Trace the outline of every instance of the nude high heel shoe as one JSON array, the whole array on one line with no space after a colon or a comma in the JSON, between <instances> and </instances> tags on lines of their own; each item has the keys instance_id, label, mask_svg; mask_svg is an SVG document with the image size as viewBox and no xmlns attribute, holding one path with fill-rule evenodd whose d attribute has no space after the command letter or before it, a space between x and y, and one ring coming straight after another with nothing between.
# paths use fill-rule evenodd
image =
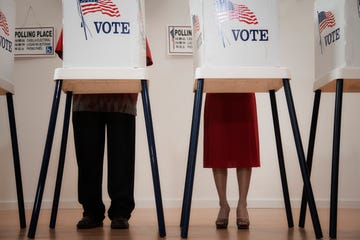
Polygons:
<instances>
[{"instance_id":1,"label":"nude high heel shoe","mask_svg":"<svg viewBox=\"0 0 360 240\"><path fill-rule=\"evenodd\" d=\"M236 222L238 229L249 229L250 223L249 218L238 218L237 217Z\"/></svg>"},{"instance_id":2,"label":"nude high heel shoe","mask_svg":"<svg viewBox=\"0 0 360 240\"><path fill-rule=\"evenodd\" d=\"M244 217L239 217L241 216L239 206L237 209L237 213L236 224L239 230L240 229L249 229L250 223L247 210L246 208L242 211L246 211L246 214L245 215L241 215Z\"/></svg>"},{"instance_id":3,"label":"nude high heel shoe","mask_svg":"<svg viewBox=\"0 0 360 240\"><path fill-rule=\"evenodd\" d=\"M229 208L225 211L227 211L226 216L227 217L219 217L220 213L222 209L220 209L219 214L217 218L215 224L216 222L216 228L219 229L226 229L228 225L228 221L230 210L230 208Z\"/></svg>"}]
</instances>

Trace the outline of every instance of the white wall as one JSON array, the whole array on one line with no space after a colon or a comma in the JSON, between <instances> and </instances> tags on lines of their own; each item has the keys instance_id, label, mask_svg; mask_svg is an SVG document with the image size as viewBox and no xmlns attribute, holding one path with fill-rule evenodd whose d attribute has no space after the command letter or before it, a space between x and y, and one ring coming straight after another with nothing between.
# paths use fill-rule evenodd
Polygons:
<instances>
[{"instance_id":1,"label":"white wall","mask_svg":"<svg viewBox=\"0 0 360 240\"><path fill-rule=\"evenodd\" d=\"M163 200L165 207L181 207L189 140L193 99L192 60L190 56L167 56L166 51L166 26L172 24L189 24L187 1L171 0L147 0L146 6L147 32L155 64L150 69L150 95ZM40 169L48 124L53 93L55 84L52 79L54 69L61 66L61 60L55 58L46 58L16 59L14 79L16 91L14 98L26 208L32 208ZM280 13L282 33L281 40L283 64L290 68L293 76L291 83L299 124L306 152L309 132L313 97L312 89L314 65L313 55L312 0L280 0ZM268 94L257 94L262 167L254 169L249 198L249 207L282 207L283 203L270 105ZM360 190L357 185L360 180L359 172L360 168L358 138L360 130L356 123L360 116L360 110L355 103L359 101L358 94L344 94L340 161L340 181L339 198L341 206L350 207L360 207ZM334 94L323 93L316 141L312 179L315 196L319 206L328 208L330 182ZM0 98L0 108L3 113L0 117L0 154L0 209L16 208L16 197L11 148L5 97ZM136 199L138 207L154 207L154 197L141 99L139 96L137 127L136 176ZM296 151L283 90L277 93L281 130L291 199L297 207L301 197L302 183ZM61 0L17 0L17 26L55 26L57 34L61 28ZM217 206L217 199L210 169L202 169L202 127L201 125L193 198L193 206ZM70 129L60 207L79 207L77 200L77 171L71 125ZM43 207L49 207L52 200L59 150L65 95L62 94L59 116L43 201ZM233 170L229 177L229 197L234 207L237 200L237 186ZM104 186L104 199L108 202L105 183ZM30 4L34 10L26 17Z\"/></svg>"}]
</instances>

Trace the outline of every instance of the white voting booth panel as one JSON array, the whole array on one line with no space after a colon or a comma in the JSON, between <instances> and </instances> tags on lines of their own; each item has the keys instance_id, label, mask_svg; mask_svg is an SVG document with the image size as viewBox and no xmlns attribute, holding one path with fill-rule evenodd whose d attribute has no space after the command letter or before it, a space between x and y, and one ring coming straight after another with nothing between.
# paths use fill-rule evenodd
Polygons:
<instances>
[{"instance_id":1,"label":"white voting booth panel","mask_svg":"<svg viewBox=\"0 0 360 240\"><path fill-rule=\"evenodd\" d=\"M324 91L334 91L336 83L335 79L344 79L344 91L350 92L360 90L360 81L355 81L360 79L360 49L359 45L360 41L360 0L316 0L314 12L315 46L315 78L314 89L321 89Z\"/></svg>"},{"instance_id":2,"label":"white voting booth panel","mask_svg":"<svg viewBox=\"0 0 360 240\"><path fill-rule=\"evenodd\" d=\"M143 0L111 0L107 1L83 0L75 0L73 1L63 0L63 68L55 70L55 79L72 80L63 82L63 90L71 90L75 93L97 92L114 93L121 91L129 92L138 92L140 88L132 89L133 84L130 82L120 82L117 80L128 80L145 79L146 53L146 42L144 16L144 5ZM131 88L130 90L119 85L125 84Z\"/></svg>"},{"instance_id":3,"label":"white voting booth panel","mask_svg":"<svg viewBox=\"0 0 360 240\"><path fill-rule=\"evenodd\" d=\"M144 19L141 1L137 0L116 0L108 1L107 6L101 6L105 3L91 3L94 1L84 0L79 0L71 1L63 0L63 6L64 16L63 20L64 28L64 68L79 67L114 67L145 68L145 38Z\"/></svg>"},{"instance_id":4,"label":"white voting booth panel","mask_svg":"<svg viewBox=\"0 0 360 240\"><path fill-rule=\"evenodd\" d=\"M191 15L193 19L194 33L194 44L195 67L214 66L279 66L279 50L278 41L279 35L278 9L277 0L256 1L252 0L231 0L190 0Z\"/></svg>"},{"instance_id":5,"label":"white voting booth panel","mask_svg":"<svg viewBox=\"0 0 360 240\"><path fill-rule=\"evenodd\" d=\"M287 69L280 67L279 52L279 35L278 0L264 0L260 1L248 0L190 0L190 11L193 27L193 35L195 79L203 78L212 79L214 83L219 79L232 79L239 91L251 92L262 91L281 88L282 84L278 79L289 78L289 73ZM226 87L220 90L221 92L234 91L234 85L230 81L219 84L213 88L218 88L228 83L230 88ZM234 79L246 79L248 82L240 82ZM205 92L213 91L208 89L205 82Z\"/></svg>"},{"instance_id":6,"label":"white voting booth panel","mask_svg":"<svg viewBox=\"0 0 360 240\"><path fill-rule=\"evenodd\" d=\"M14 43L15 21L15 2L12 0L1 0L0 3L0 94L3 94L7 92L12 92L13 94L14 88L12 78L14 62Z\"/></svg>"}]
</instances>

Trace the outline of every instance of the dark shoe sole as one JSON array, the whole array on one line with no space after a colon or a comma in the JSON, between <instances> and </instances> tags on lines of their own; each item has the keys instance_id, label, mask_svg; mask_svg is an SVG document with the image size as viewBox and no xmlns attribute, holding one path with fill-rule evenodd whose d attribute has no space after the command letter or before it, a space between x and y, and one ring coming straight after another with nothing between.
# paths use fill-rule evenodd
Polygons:
<instances>
[{"instance_id":1,"label":"dark shoe sole","mask_svg":"<svg viewBox=\"0 0 360 240\"><path fill-rule=\"evenodd\" d=\"M216 224L216 229L227 229L227 225L220 224Z\"/></svg>"},{"instance_id":2,"label":"dark shoe sole","mask_svg":"<svg viewBox=\"0 0 360 240\"><path fill-rule=\"evenodd\" d=\"M215 223L216 224L216 228L219 229L226 229L228 225L228 218L218 218Z\"/></svg>"},{"instance_id":3,"label":"dark shoe sole","mask_svg":"<svg viewBox=\"0 0 360 240\"><path fill-rule=\"evenodd\" d=\"M249 229L249 225L244 224L244 225L239 224L238 226L237 226L239 230L244 230Z\"/></svg>"},{"instance_id":4,"label":"dark shoe sole","mask_svg":"<svg viewBox=\"0 0 360 240\"><path fill-rule=\"evenodd\" d=\"M76 225L78 229L88 229L95 228L103 226L103 219L96 218L91 216L84 216Z\"/></svg>"},{"instance_id":5,"label":"dark shoe sole","mask_svg":"<svg viewBox=\"0 0 360 240\"><path fill-rule=\"evenodd\" d=\"M248 218L238 218L237 221L237 226L239 230L242 229L249 229L250 222Z\"/></svg>"},{"instance_id":6,"label":"dark shoe sole","mask_svg":"<svg viewBox=\"0 0 360 240\"><path fill-rule=\"evenodd\" d=\"M77 225L77 229L90 229L100 227L104 226L103 225L102 221L101 223L88 225L83 225L79 224Z\"/></svg>"},{"instance_id":7,"label":"dark shoe sole","mask_svg":"<svg viewBox=\"0 0 360 240\"><path fill-rule=\"evenodd\" d=\"M127 229L129 228L129 224L127 219L123 218L116 218L118 219L113 219L111 222L111 226L109 226L113 229Z\"/></svg>"},{"instance_id":8,"label":"dark shoe sole","mask_svg":"<svg viewBox=\"0 0 360 240\"><path fill-rule=\"evenodd\" d=\"M111 229L127 229L130 227L128 226L111 226Z\"/></svg>"}]
</instances>

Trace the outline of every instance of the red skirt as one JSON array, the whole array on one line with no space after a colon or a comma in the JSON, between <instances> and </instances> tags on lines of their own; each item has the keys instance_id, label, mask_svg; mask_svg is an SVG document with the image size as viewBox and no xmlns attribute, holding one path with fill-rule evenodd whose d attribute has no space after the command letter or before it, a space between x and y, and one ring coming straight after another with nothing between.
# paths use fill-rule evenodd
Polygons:
<instances>
[{"instance_id":1,"label":"red skirt","mask_svg":"<svg viewBox=\"0 0 360 240\"><path fill-rule=\"evenodd\" d=\"M207 94L206 98L204 114L204 159L203 163L205 168L241 168L260 167L260 162L258 129L256 105L255 93L215 93Z\"/></svg>"}]
</instances>

